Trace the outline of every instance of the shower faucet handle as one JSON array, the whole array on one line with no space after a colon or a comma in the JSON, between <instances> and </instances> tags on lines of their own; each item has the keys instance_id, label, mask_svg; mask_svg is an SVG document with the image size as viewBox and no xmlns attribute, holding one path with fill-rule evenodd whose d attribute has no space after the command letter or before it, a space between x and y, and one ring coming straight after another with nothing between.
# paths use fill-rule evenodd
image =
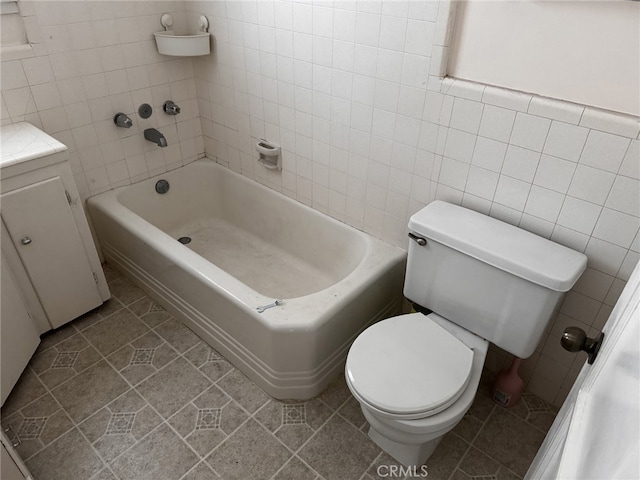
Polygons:
<instances>
[{"instance_id":1,"label":"shower faucet handle","mask_svg":"<svg viewBox=\"0 0 640 480\"><path fill-rule=\"evenodd\" d=\"M168 100L163 104L163 108L164 112L170 115L175 115L179 114L181 110L179 106L172 101Z\"/></svg>"},{"instance_id":2,"label":"shower faucet handle","mask_svg":"<svg viewBox=\"0 0 640 480\"><path fill-rule=\"evenodd\" d=\"M116 126L124 128L130 128L133 124L131 119L125 114L121 112L118 112L114 117L113 121Z\"/></svg>"}]
</instances>

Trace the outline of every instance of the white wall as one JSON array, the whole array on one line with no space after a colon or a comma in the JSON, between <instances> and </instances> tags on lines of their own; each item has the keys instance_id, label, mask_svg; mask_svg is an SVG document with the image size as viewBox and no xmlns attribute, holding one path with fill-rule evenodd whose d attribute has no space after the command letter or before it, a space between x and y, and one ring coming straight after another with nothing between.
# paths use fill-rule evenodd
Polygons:
<instances>
[{"instance_id":1,"label":"white wall","mask_svg":"<svg viewBox=\"0 0 640 480\"><path fill-rule=\"evenodd\" d=\"M640 3L632 1L546 1L468 1L460 2L448 71L451 76L589 105L630 114L640 115Z\"/></svg>"}]
</instances>

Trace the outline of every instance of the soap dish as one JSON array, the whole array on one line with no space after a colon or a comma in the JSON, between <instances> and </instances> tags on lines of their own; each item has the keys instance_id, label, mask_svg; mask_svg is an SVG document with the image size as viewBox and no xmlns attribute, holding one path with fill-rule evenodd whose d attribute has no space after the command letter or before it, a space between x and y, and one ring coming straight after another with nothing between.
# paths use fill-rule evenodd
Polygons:
<instances>
[{"instance_id":1,"label":"soap dish","mask_svg":"<svg viewBox=\"0 0 640 480\"><path fill-rule=\"evenodd\" d=\"M207 18L203 15L199 17L199 31L193 34L187 35L175 35L175 33L171 28L173 24L173 19L170 14L164 13L161 18L161 23L166 30L154 33L154 35L159 53L163 55L178 56L195 56L208 55L210 52L210 33L208 32L209 24Z\"/></svg>"},{"instance_id":2,"label":"soap dish","mask_svg":"<svg viewBox=\"0 0 640 480\"><path fill-rule=\"evenodd\" d=\"M154 35L159 53L163 55L178 56L195 56L208 55L210 52L210 40L209 42L210 33L206 32L190 35L175 35L173 31L169 31L155 32Z\"/></svg>"}]
</instances>

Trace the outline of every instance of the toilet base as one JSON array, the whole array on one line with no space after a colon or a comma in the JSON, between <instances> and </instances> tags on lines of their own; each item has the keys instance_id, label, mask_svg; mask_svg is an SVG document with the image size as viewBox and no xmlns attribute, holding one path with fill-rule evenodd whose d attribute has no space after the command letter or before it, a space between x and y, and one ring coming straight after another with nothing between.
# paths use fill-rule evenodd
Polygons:
<instances>
[{"instance_id":1,"label":"toilet base","mask_svg":"<svg viewBox=\"0 0 640 480\"><path fill-rule=\"evenodd\" d=\"M410 467L419 467L423 465L435 450L443 437L440 436L425 443L417 444L409 444L394 441L382 435L370 426L368 436L382 449L403 465Z\"/></svg>"}]
</instances>

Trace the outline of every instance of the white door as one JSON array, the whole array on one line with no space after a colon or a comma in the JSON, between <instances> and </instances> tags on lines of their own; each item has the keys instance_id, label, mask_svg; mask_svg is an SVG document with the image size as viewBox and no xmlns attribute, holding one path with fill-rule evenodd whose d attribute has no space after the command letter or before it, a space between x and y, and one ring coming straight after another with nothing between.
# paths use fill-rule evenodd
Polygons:
<instances>
[{"instance_id":1,"label":"white door","mask_svg":"<svg viewBox=\"0 0 640 480\"><path fill-rule=\"evenodd\" d=\"M585 364L524 479L640 479L640 266L638 264L603 329L604 339L600 352L592 365Z\"/></svg>"},{"instance_id":2,"label":"white door","mask_svg":"<svg viewBox=\"0 0 640 480\"><path fill-rule=\"evenodd\" d=\"M102 304L102 300L72 212L61 179L55 177L50 179L9 192L2 195L2 217L53 329Z\"/></svg>"}]
</instances>

